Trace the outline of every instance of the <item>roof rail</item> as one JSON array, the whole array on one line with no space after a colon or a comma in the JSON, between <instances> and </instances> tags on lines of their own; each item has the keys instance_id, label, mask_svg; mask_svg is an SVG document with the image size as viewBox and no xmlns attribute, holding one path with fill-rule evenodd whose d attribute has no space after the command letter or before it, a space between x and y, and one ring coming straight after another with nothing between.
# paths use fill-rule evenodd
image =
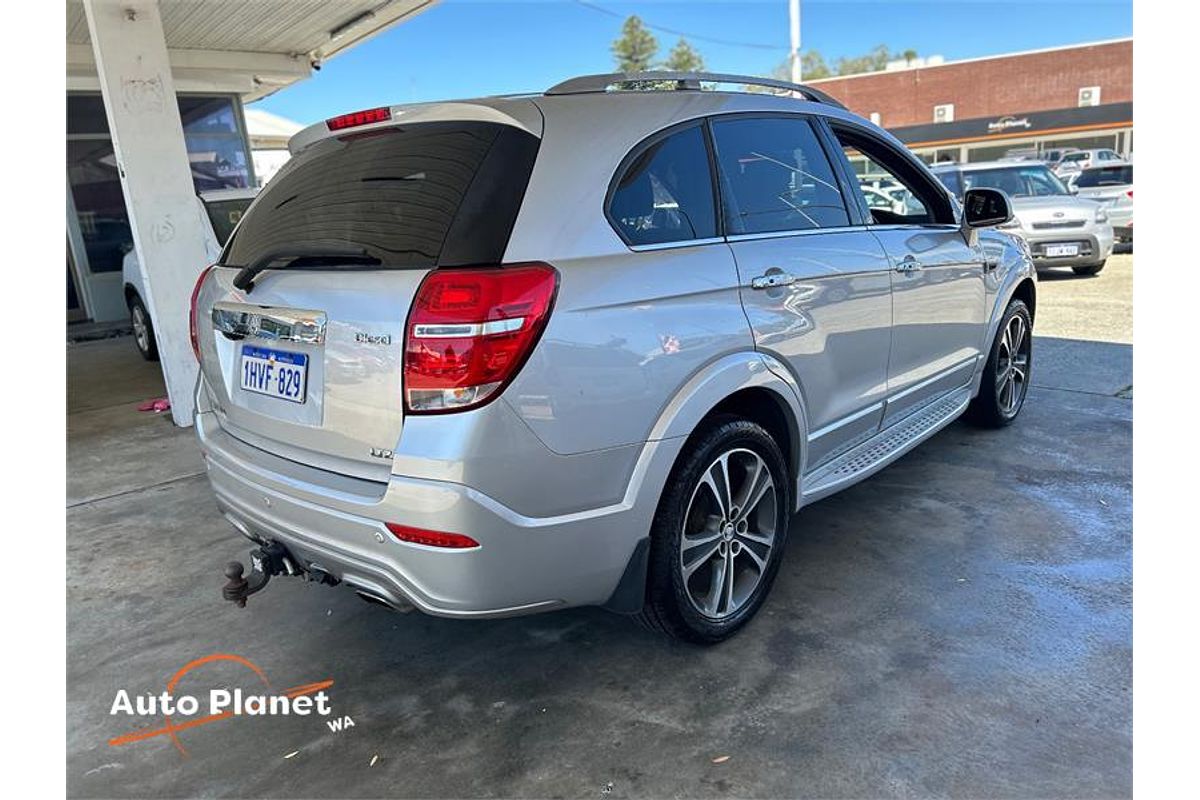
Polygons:
<instances>
[{"instance_id":1,"label":"roof rail","mask_svg":"<svg viewBox=\"0 0 1200 800\"><path fill-rule=\"evenodd\" d=\"M827 94L810 86L775 79L732 74L697 72L649 71L648 72L596 74L576 77L562 82L545 91L544 95L568 95L606 92L610 87L633 83L654 83L675 82L674 90L685 90L700 91L702 82L715 83L729 83L772 88L799 93L809 100L845 109L844 105Z\"/></svg>"}]
</instances>

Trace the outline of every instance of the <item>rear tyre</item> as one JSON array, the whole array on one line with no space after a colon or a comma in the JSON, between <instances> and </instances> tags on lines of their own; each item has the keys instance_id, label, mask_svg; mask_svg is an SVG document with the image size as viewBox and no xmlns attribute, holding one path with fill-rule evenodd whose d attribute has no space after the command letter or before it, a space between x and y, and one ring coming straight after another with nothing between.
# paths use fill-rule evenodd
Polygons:
<instances>
[{"instance_id":1,"label":"rear tyre","mask_svg":"<svg viewBox=\"0 0 1200 800\"><path fill-rule=\"evenodd\" d=\"M130 317L135 343L142 357L148 361L158 361L159 357L151 318L139 296L135 295L130 299Z\"/></svg>"},{"instance_id":2,"label":"rear tyre","mask_svg":"<svg viewBox=\"0 0 1200 800\"><path fill-rule=\"evenodd\" d=\"M777 573L786 540L791 504L788 470L778 445L763 427L747 420L723 415L699 430L673 469L653 523L645 605L637 618L648 627L686 641L705 644L720 642L740 630L762 606Z\"/></svg>"},{"instance_id":3,"label":"rear tyre","mask_svg":"<svg viewBox=\"0 0 1200 800\"><path fill-rule=\"evenodd\" d=\"M1027 307L1022 300L1014 299L1010 303L1002 319L985 365L979 393L969 407L969 419L984 427L999 428L1011 424L1021 412L1028 391L1032 365L1032 320Z\"/></svg>"},{"instance_id":4,"label":"rear tyre","mask_svg":"<svg viewBox=\"0 0 1200 800\"><path fill-rule=\"evenodd\" d=\"M1103 269L1106 263L1106 260L1094 265L1080 266L1073 267L1072 269L1075 274L1079 276L1094 276L1100 273Z\"/></svg>"}]
</instances>

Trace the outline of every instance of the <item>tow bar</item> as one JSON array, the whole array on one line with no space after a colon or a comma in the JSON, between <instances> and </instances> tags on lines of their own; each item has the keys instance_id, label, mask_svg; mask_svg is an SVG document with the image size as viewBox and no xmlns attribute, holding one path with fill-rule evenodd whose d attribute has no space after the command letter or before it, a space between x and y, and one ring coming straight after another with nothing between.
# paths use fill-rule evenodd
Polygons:
<instances>
[{"instance_id":1,"label":"tow bar","mask_svg":"<svg viewBox=\"0 0 1200 800\"><path fill-rule=\"evenodd\" d=\"M244 569L242 562L230 561L224 571L227 581L222 590L222 595L225 600L233 602L240 608L244 608L248 597L264 589L273 575L302 576L308 580L330 585L337 585L340 581L326 572L311 565L307 568L298 567L296 561L282 544L271 541L251 551L250 556L252 570L248 579L243 577Z\"/></svg>"}]
</instances>

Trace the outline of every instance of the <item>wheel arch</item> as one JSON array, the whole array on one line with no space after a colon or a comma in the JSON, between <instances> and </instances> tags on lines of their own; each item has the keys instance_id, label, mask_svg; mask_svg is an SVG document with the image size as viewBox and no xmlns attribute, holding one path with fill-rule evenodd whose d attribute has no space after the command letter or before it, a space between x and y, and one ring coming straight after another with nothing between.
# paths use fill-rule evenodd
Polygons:
<instances>
[{"instance_id":1,"label":"wheel arch","mask_svg":"<svg viewBox=\"0 0 1200 800\"><path fill-rule=\"evenodd\" d=\"M1034 283L1034 279L1030 277L1025 277L1018 283L1005 303L1005 308L1014 299L1019 299L1023 301L1029 310L1031 320L1036 319L1036 289Z\"/></svg>"},{"instance_id":2,"label":"wheel arch","mask_svg":"<svg viewBox=\"0 0 1200 800\"><path fill-rule=\"evenodd\" d=\"M799 481L805 454L806 417L801 392L788 371L777 365L773 370L769 358L758 352L746 352L723 357L691 379L670 402L651 435L652 439L687 437L679 452L683 452L708 420L724 414L730 414L759 423L771 434L783 451L793 491L793 507L799 502Z\"/></svg>"}]
</instances>

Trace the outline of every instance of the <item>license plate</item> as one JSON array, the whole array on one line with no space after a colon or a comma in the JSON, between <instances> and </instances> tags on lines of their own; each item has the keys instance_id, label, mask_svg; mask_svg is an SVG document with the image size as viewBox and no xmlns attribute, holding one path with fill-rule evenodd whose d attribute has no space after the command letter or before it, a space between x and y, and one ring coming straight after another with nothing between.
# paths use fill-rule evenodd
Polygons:
<instances>
[{"instance_id":1,"label":"license plate","mask_svg":"<svg viewBox=\"0 0 1200 800\"><path fill-rule=\"evenodd\" d=\"M243 345L241 357L241 388L246 391L265 395L300 404L304 403L306 391L308 358L306 354L271 349L248 345Z\"/></svg>"},{"instance_id":2,"label":"license plate","mask_svg":"<svg viewBox=\"0 0 1200 800\"><path fill-rule=\"evenodd\" d=\"M1077 256L1079 252L1079 244L1052 244L1045 246L1044 252L1047 257L1064 257Z\"/></svg>"}]
</instances>

